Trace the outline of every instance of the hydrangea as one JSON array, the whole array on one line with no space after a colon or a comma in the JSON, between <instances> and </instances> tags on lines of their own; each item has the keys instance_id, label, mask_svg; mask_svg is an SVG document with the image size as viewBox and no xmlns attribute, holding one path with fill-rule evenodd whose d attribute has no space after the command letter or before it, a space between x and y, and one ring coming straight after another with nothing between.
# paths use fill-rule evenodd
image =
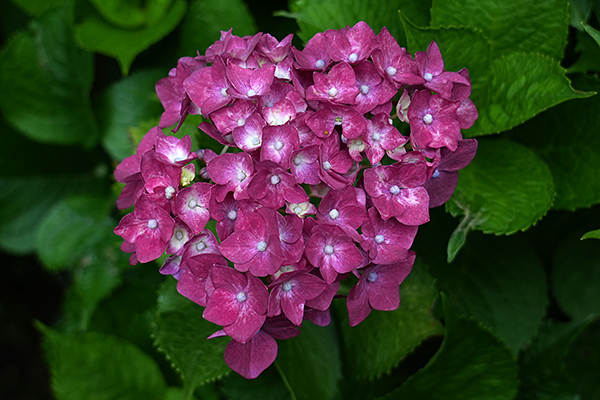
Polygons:
<instances>
[{"instance_id":1,"label":"hydrangea","mask_svg":"<svg viewBox=\"0 0 600 400\"><path fill-rule=\"evenodd\" d=\"M132 253L130 263L152 261L168 253L160 272L178 279L177 291L204 308L203 316L223 328L210 337L229 336L231 340L223 356L230 367L247 378L255 378L275 360L278 341L296 336L304 319L325 326L331 321L329 309L342 281L350 289L346 298L350 324L357 325L373 310L394 310L400 305L399 287L413 267L415 255L411 248L419 226L429 221L429 208L441 205L451 197L458 178L458 170L466 166L475 154L477 142L462 139L461 129L469 128L478 116L475 106L469 98L471 86L468 71L447 72L436 42L413 56L400 46L385 27L377 35L365 22L359 22L353 27L316 34L301 51L291 45L292 35L280 41L263 33L243 38L226 31L203 55L182 58L168 76L157 83L156 90L165 110L158 126L151 129L141 141L136 152L116 167L115 178L126 185L117 203L120 210L135 206L114 231L124 239L122 250ZM193 149L190 136L178 139L161 130L172 125L176 132L189 113L203 116L198 132L225 146L219 155L209 149ZM211 220L216 224L215 232L207 228Z\"/></svg>"}]
</instances>

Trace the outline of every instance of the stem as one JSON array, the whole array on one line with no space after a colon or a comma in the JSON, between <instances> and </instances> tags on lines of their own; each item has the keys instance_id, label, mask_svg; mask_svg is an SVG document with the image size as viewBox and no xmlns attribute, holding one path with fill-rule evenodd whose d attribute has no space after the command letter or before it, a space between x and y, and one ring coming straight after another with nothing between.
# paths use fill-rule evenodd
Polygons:
<instances>
[{"instance_id":1,"label":"stem","mask_svg":"<svg viewBox=\"0 0 600 400\"><path fill-rule=\"evenodd\" d=\"M220 153L221 156L223 154L226 153L229 148L228 144L227 146L226 144Z\"/></svg>"}]
</instances>

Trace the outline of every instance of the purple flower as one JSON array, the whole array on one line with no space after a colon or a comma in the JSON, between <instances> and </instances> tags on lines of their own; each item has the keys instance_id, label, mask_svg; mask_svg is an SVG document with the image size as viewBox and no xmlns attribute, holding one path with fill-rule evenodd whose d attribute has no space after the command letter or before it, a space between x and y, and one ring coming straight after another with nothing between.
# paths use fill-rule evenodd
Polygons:
<instances>
[{"instance_id":1,"label":"purple flower","mask_svg":"<svg viewBox=\"0 0 600 400\"><path fill-rule=\"evenodd\" d=\"M389 264L397 262L406 258L410 248L417 233L418 227L405 225L392 218L384 221L374 207L369 209L368 220L362 227L362 232L365 239L361 244L362 248L368 251L372 262L376 264Z\"/></svg>"},{"instance_id":2,"label":"purple flower","mask_svg":"<svg viewBox=\"0 0 600 400\"><path fill-rule=\"evenodd\" d=\"M292 48L298 68L302 70L315 71L323 71L331 64L331 58L327 49L328 46L327 39L323 33L318 33L310 39L302 51Z\"/></svg>"},{"instance_id":3,"label":"purple flower","mask_svg":"<svg viewBox=\"0 0 600 400\"><path fill-rule=\"evenodd\" d=\"M278 164L268 160L264 160L256 164L256 173L249 184L248 189L249 196L257 201L264 206L276 209L283 207L286 201L293 203L301 203L308 201L308 197L302 187L296 183L294 177Z\"/></svg>"},{"instance_id":4,"label":"purple flower","mask_svg":"<svg viewBox=\"0 0 600 400\"><path fill-rule=\"evenodd\" d=\"M254 100L260 96L264 95L270 91L270 87L273 81L276 67L272 64L268 64L258 69L250 69L241 67L232 63L228 63L226 73L227 77L231 83L233 89L228 89L228 93L232 96L241 99Z\"/></svg>"},{"instance_id":5,"label":"purple flower","mask_svg":"<svg viewBox=\"0 0 600 400\"><path fill-rule=\"evenodd\" d=\"M226 259L222 256L217 254L201 254L189 259L187 263L180 267L178 276L177 289L180 294L189 299L202 306L206 306L208 298L206 288L206 284L210 269L216 265L227 268L228 264Z\"/></svg>"},{"instance_id":6,"label":"purple flower","mask_svg":"<svg viewBox=\"0 0 600 400\"><path fill-rule=\"evenodd\" d=\"M293 151L299 149L299 138L297 129L289 125L283 125L281 126L267 126L263 128L263 142L260 155L261 161L268 160L275 162L282 166L285 170L290 168L290 158Z\"/></svg>"},{"instance_id":7,"label":"purple flower","mask_svg":"<svg viewBox=\"0 0 600 400\"><path fill-rule=\"evenodd\" d=\"M334 61L338 61L355 64L368 58L376 44L375 38L375 34L365 21L360 21L351 28L343 30L330 30L325 33L326 37L331 41L328 47L331 57Z\"/></svg>"},{"instance_id":8,"label":"purple flower","mask_svg":"<svg viewBox=\"0 0 600 400\"><path fill-rule=\"evenodd\" d=\"M407 143L408 138L404 137L391 123L387 114L383 113L376 114L372 119L367 121L367 127L362 136L367 144L368 146L366 153L367 157L373 166L382 160L386 150L392 150Z\"/></svg>"},{"instance_id":9,"label":"purple flower","mask_svg":"<svg viewBox=\"0 0 600 400\"><path fill-rule=\"evenodd\" d=\"M231 268L215 265L210 270L207 287L209 297L203 315L205 319L216 324L223 326L223 330L237 342L245 343L255 335L265 322L268 298L268 291L266 287L259 279L252 275L239 272Z\"/></svg>"},{"instance_id":10,"label":"purple flower","mask_svg":"<svg viewBox=\"0 0 600 400\"><path fill-rule=\"evenodd\" d=\"M226 69L223 61L220 57L216 57L212 66L200 69L191 74L183 83L185 90L192 102L200 108L203 115L208 115L235 100L229 95L228 91L231 87L226 75Z\"/></svg>"},{"instance_id":11,"label":"purple flower","mask_svg":"<svg viewBox=\"0 0 600 400\"><path fill-rule=\"evenodd\" d=\"M416 91L408 109L408 116L410 120L411 132L411 142L416 149L424 149L427 147L437 148L446 147L452 151L456 150L457 143L462 137L457 117L457 110L460 103L446 100L439 95L433 94L428 90Z\"/></svg>"},{"instance_id":12,"label":"purple flower","mask_svg":"<svg viewBox=\"0 0 600 400\"><path fill-rule=\"evenodd\" d=\"M212 180L219 185L212 190L218 202L223 201L227 193L233 191L234 198L237 200L248 198L248 194L247 189L254 171L254 167L250 156L246 153L228 153L217 156L208 163L207 170Z\"/></svg>"},{"instance_id":13,"label":"purple flower","mask_svg":"<svg viewBox=\"0 0 600 400\"><path fill-rule=\"evenodd\" d=\"M327 101L336 104L354 104L359 91L355 85L355 75L354 71L350 65L346 63L340 63L335 65L329 70L328 74L324 74L316 72L314 74L314 85L309 87L306 93L306 101Z\"/></svg>"},{"instance_id":14,"label":"purple flower","mask_svg":"<svg viewBox=\"0 0 600 400\"><path fill-rule=\"evenodd\" d=\"M386 80L384 80L372 63L367 61L363 61L354 67L356 78L356 86L359 90L356 100L355 109L362 114L364 114L372 110L377 106L389 102L398 90Z\"/></svg>"},{"instance_id":15,"label":"purple flower","mask_svg":"<svg viewBox=\"0 0 600 400\"><path fill-rule=\"evenodd\" d=\"M415 56L421 75L426 82L422 86L437 93L446 99L451 99L454 85L464 88L469 88L470 93L470 82L458 73L452 72L444 71L444 65L439 48L436 42L432 41L428 47L427 52L417 52Z\"/></svg>"}]
</instances>

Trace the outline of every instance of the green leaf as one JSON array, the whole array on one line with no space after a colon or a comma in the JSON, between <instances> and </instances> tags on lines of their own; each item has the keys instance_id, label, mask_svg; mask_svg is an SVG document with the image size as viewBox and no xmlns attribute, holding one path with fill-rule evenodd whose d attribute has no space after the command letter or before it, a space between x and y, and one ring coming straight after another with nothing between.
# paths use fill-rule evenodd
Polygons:
<instances>
[{"instance_id":1,"label":"green leaf","mask_svg":"<svg viewBox=\"0 0 600 400\"><path fill-rule=\"evenodd\" d=\"M90 105L89 93L93 80L93 59L91 54L80 49L73 41L68 9L60 8L44 15L40 22L33 23L31 29L15 36L5 49L0 60L0 108L7 119L12 125L31 138L46 143L71 144L81 144L90 147L99 140L99 129Z\"/></svg>"},{"instance_id":2,"label":"green leaf","mask_svg":"<svg viewBox=\"0 0 600 400\"><path fill-rule=\"evenodd\" d=\"M581 22L581 24L584 28L587 33L592 37L598 46L600 46L600 31L599 31L595 29L583 22Z\"/></svg>"},{"instance_id":3,"label":"green leaf","mask_svg":"<svg viewBox=\"0 0 600 400\"><path fill-rule=\"evenodd\" d=\"M513 52L539 53L547 56L557 61L561 60L566 41L568 22L568 5L566 0L543 0L528 2L524 2L520 0L505 0L501 2L490 0L436 0L433 4L431 14L431 27L467 26L481 31L489 39L491 59ZM522 73L523 69L514 70Z\"/></svg>"},{"instance_id":4,"label":"green leaf","mask_svg":"<svg viewBox=\"0 0 600 400\"><path fill-rule=\"evenodd\" d=\"M529 147L547 164L552 174L556 191L556 197L552 208L571 210L592 205L600 202L600 181L597 177L600 173L600 137L597 133L600 129L600 114L592 111L600 108L600 96L595 96L588 99L575 100L562 104L539 116L511 132L511 138Z\"/></svg>"},{"instance_id":5,"label":"green leaf","mask_svg":"<svg viewBox=\"0 0 600 400\"><path fill-rule=\"evenodd\" d=\"M565 366L575 385L576 392L580 394L582 399L598 399L600 395L599 386L597 377L600 376L600 343L598 339L600 336L600 318L596 317L571 343L565 358Z\"/></svg>"},{"instance_id":6,"label":"green leaf","mask_svg":"<svg viewBox=\"0 0 600 400\"><path fill-rule=\"evenodd\" d=\"M44 12L61 4L64 0L12 0L12 2L19 6L23 10L29 14L35 17L39 17L44 14Z\"/></svg>"},{"instance_id":7,"label":"green leaf","mask_svg":"<svg viewBox=\"0 0 600 400\"><path fill-rule=\"evenodd\" d=\"M327 400L332 398L338 390L338 383L342 375L339 345L335 330L331 323L328 327L321 327L305 321L301 329L302 333L296 337L278 342L278 356L275 363L294 400L310 400L317 399Z\"/></svg>"},{"instance_id":8,"label":"green leaf","mask_svg":"<svg viewBox=\"0 0 600 400\"><path fill-rule=\"evenodd\" d=\"M533 337L546 312L548 304L546 278L541 261L532 247L518 235L511 237L492 237L480 233L472 235L468 243L452 265L444 263L431 263L430 271L437 281L440 289L448 294L448 298L455 311L466 316L474 317L506 343L514 354Z\"/></svg>"},{"instance_id":9,"label":"green leaf","mask_svg":"<svg viewBox=\"0 0 600 400\"><path fill-rule=\"evenodd\" d=\"M582 318L594 313L600 314L600 298L597 293L600 286L600 247L596 241L584 241L578 240L580 234L567 236L556 250L552 262L552 284L555 297L562 310L574 318Z\"/></svg>"},{"instance_id":10,"label":"green leaf","mask_svg":"<svg viewBox=\"0 0 600 400\"><path fill-rule=\"evenodd\" d=\"M405 398L413 400L424 399L431 400L442 399L446 400L461 399L511 400L517 392L516 366L510 351L506 346L474 321L454 315L450 308L448 300L442 295L446 328L445 338L440 349L427 365L412 376L403 385L381 399L401 399Z\"/></svg>"},{"instance_id":11,"label":"green leaf","mask_svg":"<svg viewBox=\"0 0 600 400\"><path fill-rule=\"evenodd\" d=\"M121 161L135 152L135 147L132 139L128 133L128 129L139 126L142 122L161 115L163 109L155 92L155 85L159 79L166 77L164 71L153 69L136 72L114 83L103 92L96 101L98 105L97 112L100 118L103 137L102 142L103 146L115 160Z\"/></svg>"},{"instance_id":12,"label":"green leaf","mask_svg":"<svg viewBox=\"0 0 600 400\"><path fill-rule=\"evenodd\" d=\"M533 152L518 144L507 140L480 139L477 153L470 165L460 171L460 179L453 195L446 205L447 210L454 216L467 215L473 217L472 227L485 233L508 234L527 229L542 217L551 206L554 194L552 179L548 168Z\"/></svg>"},{"instance_id":13,"label":"green leaf","mask_svg":"<svg viewBox=\"0 0 600 400\"><path fill-rule=\"evenodd\" d=\"M408 10L419 14L418 20L421 21L424 10L428 10L427 1L422 1L420 5L416 6L405 0L307 0L296 0L290 4L291 13L285 15L295 18L301 30L298 34L299 38L305 43L318 32L323 32L329 29L338 29L354 25L360 21L365 21L377 34L382 27L386 26L392 35L399 40L403 38L401 27L396 18L398 9L404 9L404 5L409 4Z\"/></svg>"},{"instance_id":14,"label":"green leaf","mask_svg":"<svg viewBox=\"0 0 600 400\"><path fill-rule=\"evenodd\" d=\"M186 395L191 396L194 390L199 386L228 374L230 370L223 358L223 353L228 342L227 338L217 338L209 340L206 338L221 328L205 320L202 315L204 308L181 296L176 289L176 280L168 279L162 286L159 293L158 311L155 334L155 344L161 352L165 353L168 358L179 372L183 381Z\"/></svg>"},{"instance_id":15,"label":"green leaf","mask_svg":"<svg viewBox=\"0 0 600 400\"><path fill-rule=\"evenodd\" d=\"M473 126L464 132L468 137L500 132L511 128L531 118L543 110L570 99L588 96L592 93L574 92L564 75L565 71L553 60L547 56L537 53L509 52L501 56L494 57L490 50L491 43L481 32L468 27L456 28L417 28L400 12L400 18L403 24L407 40L407 47L410 52L424 51L432 40L436 42L440 48L446 70L456 71L467 67L472 83L472 99L478 109L479 117Z\"/></svg>"},{"instance_id":16,"label":"green leaf","mask_svg":"<svg viewBox=\"0 0 600 400\"><path fill-rule=\"evenodd\" d=\"M581 72L596 71L600 71L600 48L598 44L591 36L584 32L577 31L576 36L576 41L575 52L580 54L576 61L567 68L567 73L572 74ZM576 82L573 82L573 87L577 87ZM573 80L573 75L569 78Z\"/></svg>"},{"instance_id":17,"label":"green leaf","mask_svg":"<svg viewBox=\"0 0 600 400\"><path fill-rule=\"evenodd\" d=\"M173 4L160 17L156 16L146 24L138 29L126 29L112 25L97 13L88 15L76 26L76 36L81 45L88 50L101 53L116 58L120 65L123 75L127 74L132 63L136 56L151 45L157 42L173 30L184 16L186 9L186 0L173 0Z\"/></svg>"},{"instance_id":18,"label":"green leaf","mask_svg":"<svg viewBox=\"0 0 600 400\"><path fill-rule=\"evenodd\" d=\"M198 50L200 54L204 54L207 48L220 38L220 31L226 31L233 27L233 34L242 37L249 35L254 35L258 30L254 18L250 12L245 2L241 0L223 0L219 1L203 0L191 0L189 10L181 23L181 38L180 51L181 55L194 56Z\"/></svg>"},{"instance_id":19,"label":"green leaf","mask_svg":"<svg viewBox=\"0 0 600 400\"><path fill-rule=\"evenodd\" d=\"M400 287L401 303L398 309L393 311L381 311L373 310L368 318L355 327L349 327L345 302L336 302L337 315L344 317L339 319L344 355L350 375L354 377L372 379L391 372L394 367L423 340L433 335L442 334L443 330L431 314L431 308L434 300L438 293L433 280L427 272L423 263L417 262L412 271Z\"/></svg>"},{"instance_id":20,"label":"green leaf","mask_svg":"<svg viewBox=\"0 0 600 400\"><path fill-rule=\"evenodd\" d=\"M600 229L598 230L590 231L584 234L581 238L581 240L586 239L594 238L595 239L600 239Z\"/></svg>"},{"instance_id":21,"label":"green leaf","mask_svg":"<svg viewBox=\"0 0 600 400\"><path fill-rule=\"evenodd\" d=\"M581 22L587 21L591 13L592 9L591 5L589 0L569 0L570 8L570 25L582 32L583 28Z\"/></svg>"},{"instance_id":22,"label":"green leaf","mask_svg":"<svg viewBox=\"0 0 600 400\"><path fill-rule=\"evenodd\" d=\"M40 324L37 325L44 335L44 349L52 374L52 387L56 397L65 400L74 400L87 399L92 400L133 399L164 399L166 385L163 376L154 360L130 342L113 336L91 332L77 335L58 332Z\"/></svg>"},{"instance_id":23,"label":"green leaf","mask_svg":"<svg viewBox=\"0 0 600 400\"><path fill-rule=\"evenodd\" d=\"M569 375L565 373L564 357L572 342L588 325L591 319L574 321L569 323L556 323L548 322L544 324L528 349L522 353L519 362L519 376L521 383L517 400L535 400L578 399L574 382Z\"/></svg>"},{"instance_id":24,"label":"green leaf","mask_svg":"<svg viewBox=\"0 0 600 400\"><path fill-rule=\"evenodd\" d=\"M89 0L101 16L108 22L121 28L130 29L140 28L146 24L152 24L160 21L171 5L174 0L149 0L142 2L125 2L117 0Z\"/></svg>"},{"instance_id":25,"label":"green leaf","mask_svg":"<svg viewBox=\"0 0 600 400\"><path fill-rule=\"evenodd\" d=\"M254 379L247 379L236 373L231 374L222 381L221 389L228 400L291 400L290 394L283 382L275 367L273 366L268 368L258 377Z\"/></svg>"},{"instance_id":26,"label":"green leaf","mask_svg":"<svg viewBox=\"0 0 600 400\"><path fill-rule=\"evenodd\" d=\"M74 265L79 259L81 255L101 240L105 235L105 231L110 231L115 225L115 221L107 215L112 206L112 200L108 198L98 198L90 196L79 196L66 199L57 203L50 209L37 230L36 241L39 255L44 265L51 271L58 271Z\"/></svg>"}]
</instances>

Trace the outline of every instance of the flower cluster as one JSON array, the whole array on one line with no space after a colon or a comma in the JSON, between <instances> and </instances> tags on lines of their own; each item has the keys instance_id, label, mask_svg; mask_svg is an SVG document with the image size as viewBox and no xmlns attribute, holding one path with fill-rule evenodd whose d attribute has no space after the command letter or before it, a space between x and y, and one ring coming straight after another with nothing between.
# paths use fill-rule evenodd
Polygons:
<instances>
[{"instance_id":1,"label":"flower cluster","mask_svg":"<svg viewBox=\"0 0 600 400\"><path fill-rule=\"evenodd\" d=\"M137 153L123 161L114 172L117 180L126 184L117 204L122 210L133 205L135 210L123 218L115 232L124 238L122 250L132 253L130 262L149 262L167 252L169 256L160 271L178 278L177 291L205 308L204 318L223 327L211 337L228 335L232 338L224 354L229 367L248 378L255 378L274 361L278 350L275 340L294 337L304 318L322 326L330 322L329 308L343 280L348 278L347 307L351 326L362 322L372 310L394 310L400 305L399 286L412 269L415 257L410 248L420 225L429 221L429 208L441 205L451 196L457 181L458 170L468 164L475 154L477 142L462 139L461 130L470 127L478 115L469 97L471 89L468 71L446 72L436 42L413 57L384 28L377 36L364 21L352 27L318 33L300 50L291 46L292 34L280 41L265 33L243 38L225 32L202 56L182 58L168 76L157 83L156 90L165 109L158 127L151 129L138 146ZM225 146L221 155L207 149L192 150L190 137L179 139L164 134L161 128L182 124L188 113L204 116L199 129ZM410 124L410 136L404 136L392 122ZM211 220L216 221L216 235L206 225Z\"/></svg>"}]
</instances>

